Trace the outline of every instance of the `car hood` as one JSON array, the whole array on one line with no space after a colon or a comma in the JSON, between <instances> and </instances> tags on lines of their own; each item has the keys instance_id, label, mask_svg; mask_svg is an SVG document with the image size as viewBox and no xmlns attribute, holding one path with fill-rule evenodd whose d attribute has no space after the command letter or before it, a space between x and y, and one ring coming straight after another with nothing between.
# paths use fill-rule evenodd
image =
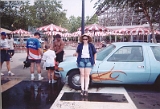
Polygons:
<instances>
[{"instance_id":1,"label":"car hood","mask_svg":"<svg viewBox=\"0 0 160 109\"><path fill-rule=\"evenodd\" d=\"M77 65L77 61L76 63L77 57L69 56L71 57L66 57L63 62L62 61L59 65L59 67L72 68L78 68ZM95 64L94 68L98 68L98 65L103 61L100 61L96 60L96 66Z\"/></svg>"},{"instance_id":2,"label":"car hood","mask_svg":"<svg viewBox=\"0 0 160 109\"><path fill-rule=\"evenodd\" d=\"M72 56L68 57L67 57L62 61L64 62L59 63L58 67L62 67L63 68L67 71L70 69L75 68L77 68L77 64L76 63L77 57L72 57L74 56L70 57Z\"/></svg>"},{"instance_id":3,"label":"car hood","mask_svg":"<svg viewBox=\"0 0 160 109\"><path fill-rule=\"evenodd\" d=\"M69 56L71 57L66 57L63 62L76 62L77 57Z\"/></svg>"}]
</instances>

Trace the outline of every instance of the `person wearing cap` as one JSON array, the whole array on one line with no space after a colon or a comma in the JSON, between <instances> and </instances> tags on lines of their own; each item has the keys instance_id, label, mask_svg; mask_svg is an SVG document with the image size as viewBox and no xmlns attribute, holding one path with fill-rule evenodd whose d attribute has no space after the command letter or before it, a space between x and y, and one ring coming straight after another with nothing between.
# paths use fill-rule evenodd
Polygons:
<instances>
[{"instance_id":1,"label":"person wearing cap","mask_svg":"<svg viewBox=\"0 0 160 109\"><path fill-rule=\"evenodd\" d=\"M10 56L10 60L12 63L12 58L14 54L14 39L10 36L12 35L8 35L8 43L10 47L10 50L9 48L8 52Z\"/></svg>"},{"instance_id":2,"label":"person wearing cap","mask_svg":"<svg viewBox=\"0 0 160 109\"><path fill-rule=\"evenodd\" d=\"M10 47L9 48L8 40L6 38L6 33L4 32L2 32L1 35L0 45L1 59L0 67L2 68L3 62L6 61L6 63L8 71L8 75L14 76L15 74L11 72L10 68L11 70L10 65L10 56L8 52L8 51ZM1 73L1 77L2 76L5 74Z\"/></svg>"},{"instance_id":3,"label":"person wearing cap","mask_svg":"<svg viewBox=\"0 0 160 109\"><path fill-rule=\"evenodd\" d=\"M84 96L88 96L89 79L89 78L91 70L95 63L96 59L96 54L97 52L94 46L91 42L92 42L92 38L90 36L86 35L82 35L80 38L80 43L77 48L76 53L75 52L74 56L77 56L77 65L80 71L80 75L81 89L81 95Z\"/></svg>"},{"instance_id":4,"label":"person wearing cap","mask_svg":"<svg viewBox=\"0 0 160 109\"><path fill-rule=\"evenodd\" d=\"M41 57L43 54L41 47L41 45L38 39L39 39L40 35L40 34L39 32L35 32L34 35L34 37L33 38L29 38L27 41L26 46L27 50L27 54L28 58L31 63L30 69L31 75L31 80L34 80L35 79L34 72L34 68L35 64L36 64L38 75L38 80L42 80L43 78L41 75L41 64L40 66L41 61Z\"/></svg>"},{"instance_id":5,"label":"person wearing cap","mask_svg":"<svg viewBox=\"0 0 160 109\"><path fill-rule=\"evenodd\" d=\"M55 41L53 43L53 48L56 54L56 62L60 63L61 62L63 61L64 49L64 43L62 39L61 41L61 35L60 34L56 34L55 39Z\"/></svg>"}]
</instances>

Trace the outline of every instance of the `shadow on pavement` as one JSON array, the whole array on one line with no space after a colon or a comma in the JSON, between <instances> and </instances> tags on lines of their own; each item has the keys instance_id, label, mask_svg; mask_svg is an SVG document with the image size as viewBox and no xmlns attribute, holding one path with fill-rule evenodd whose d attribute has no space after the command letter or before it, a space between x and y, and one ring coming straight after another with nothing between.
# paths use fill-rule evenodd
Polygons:
<instances>
[{"instance_id":1,"label":"shadow on pavement","mask_svg":"<svg viewBox=\"0 0 160 109\"><path fill-rule=\"evenodd\" d=\"M63 86L60 82L60 80L58 80L57 83L51 84L47 83L49 82L33 81L23 81L6 91L2 93L2 108L5 109L49 109L54 102L57 97Z\"/></svg>"}]
</instances>

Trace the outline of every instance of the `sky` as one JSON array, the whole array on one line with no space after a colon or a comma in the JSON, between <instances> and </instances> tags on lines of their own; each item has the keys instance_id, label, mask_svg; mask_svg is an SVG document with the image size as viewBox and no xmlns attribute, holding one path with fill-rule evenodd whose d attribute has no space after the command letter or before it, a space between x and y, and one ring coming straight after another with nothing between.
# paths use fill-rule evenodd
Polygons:
<instances>
[{"instance_id":1,"label":"sky","mask_svg":"<svg viewBox=\"0 0 160 109\"><path fill-rule=\"evenodd\" d=\"M62 1L63 9L66 9L67 10L66 14L67 13L66 15L68 19L71 15L72 15L76 17L80 16L81 18L82 12L82 0L60 0L58 1ZM93 7L96 0L94 0L91 2L90 3L91 0L84 0L85 2L84 1L85 5L85 16L90 16L94 15L95 11L95 9Z\"/></svg>"},{"instance_id":2,"label":"sky","mask_svg":"<svg viewBox=\"0 0 160 109\"><path fill-rule=\"evenodd\" d=\"M77 17L80 16L81 18L82 14L82 0L57 0L62 2L62 8L66 10L66 17L68 18L73 15L73 16ZM84 0L85 2L84 1L85 5L85 18L86 16L90 16L90 17L94 15L95 11L95 8L93 8L95 3L97 0L93 0L94 1L90 2L91 0ZM30 0L31 4L35 3L34 2L34 0Z\"/></svg>"}]
</instances>

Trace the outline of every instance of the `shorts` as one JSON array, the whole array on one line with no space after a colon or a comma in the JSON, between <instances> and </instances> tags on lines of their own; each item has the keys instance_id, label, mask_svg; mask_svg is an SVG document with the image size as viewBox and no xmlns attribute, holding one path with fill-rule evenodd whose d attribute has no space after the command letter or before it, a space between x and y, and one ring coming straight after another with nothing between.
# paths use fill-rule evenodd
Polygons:
<instances>
[{"instance_id":1,"label":"shorts","mask_svg":"<svg viewBox=\"0 0 160 109\"><path fill-rule=\"evenodd\" d=\"M38 60L28 59L31 63L41 63L41 59Z\"/></svg>"},{"instance_id":2,"label":"shorts","mask_svg":"<svg viewBox=\"0 0 160 109\"><path fill-rule=\"evenodd\" d=\"M46 70L54 70L55 69L54 66L52 67L46 67Z\"/></svg>"},{"instance_id":3,"label":"shorts","mask_svg":"<svg viewBox=\"0 0 160 109\"><path fill-rule=\"evenodd\" d=\"M5 61L10 61L10 55L9 55L7 50L2 50L0 51L1 53L1 63L3 63Z\"/></svg>"},{"instance_id":4,"label":"shorts","mask_svg":"<svg viewBox=\"0 0 160 109\"><path fill-rule=\"evenodd\" d=\"M12 56L14 55L14 50L8 50L9 55Z\"/></svg>"},{"instance_id":5,"label":"shorts","mask_svg":"<svg viewBox=\"0 0 160 109\"><path fill-rule=\"evenodd\" d=\"M90 58L81 58L79 64L78 62L78 67L81 68L92 68L93 66L90 61Z\"/></svg>"},{"instance_id":6,"label":"shorts","mask_svg":"<svg viewBox=\"0 0 160 109\"><path fill-rule=\"evenodd\" d=\"M56 55L56 62L60 62L59 63L63 61L63 59L64 51L62 51L57 54Z\"/></svg>"}]
</instances>

